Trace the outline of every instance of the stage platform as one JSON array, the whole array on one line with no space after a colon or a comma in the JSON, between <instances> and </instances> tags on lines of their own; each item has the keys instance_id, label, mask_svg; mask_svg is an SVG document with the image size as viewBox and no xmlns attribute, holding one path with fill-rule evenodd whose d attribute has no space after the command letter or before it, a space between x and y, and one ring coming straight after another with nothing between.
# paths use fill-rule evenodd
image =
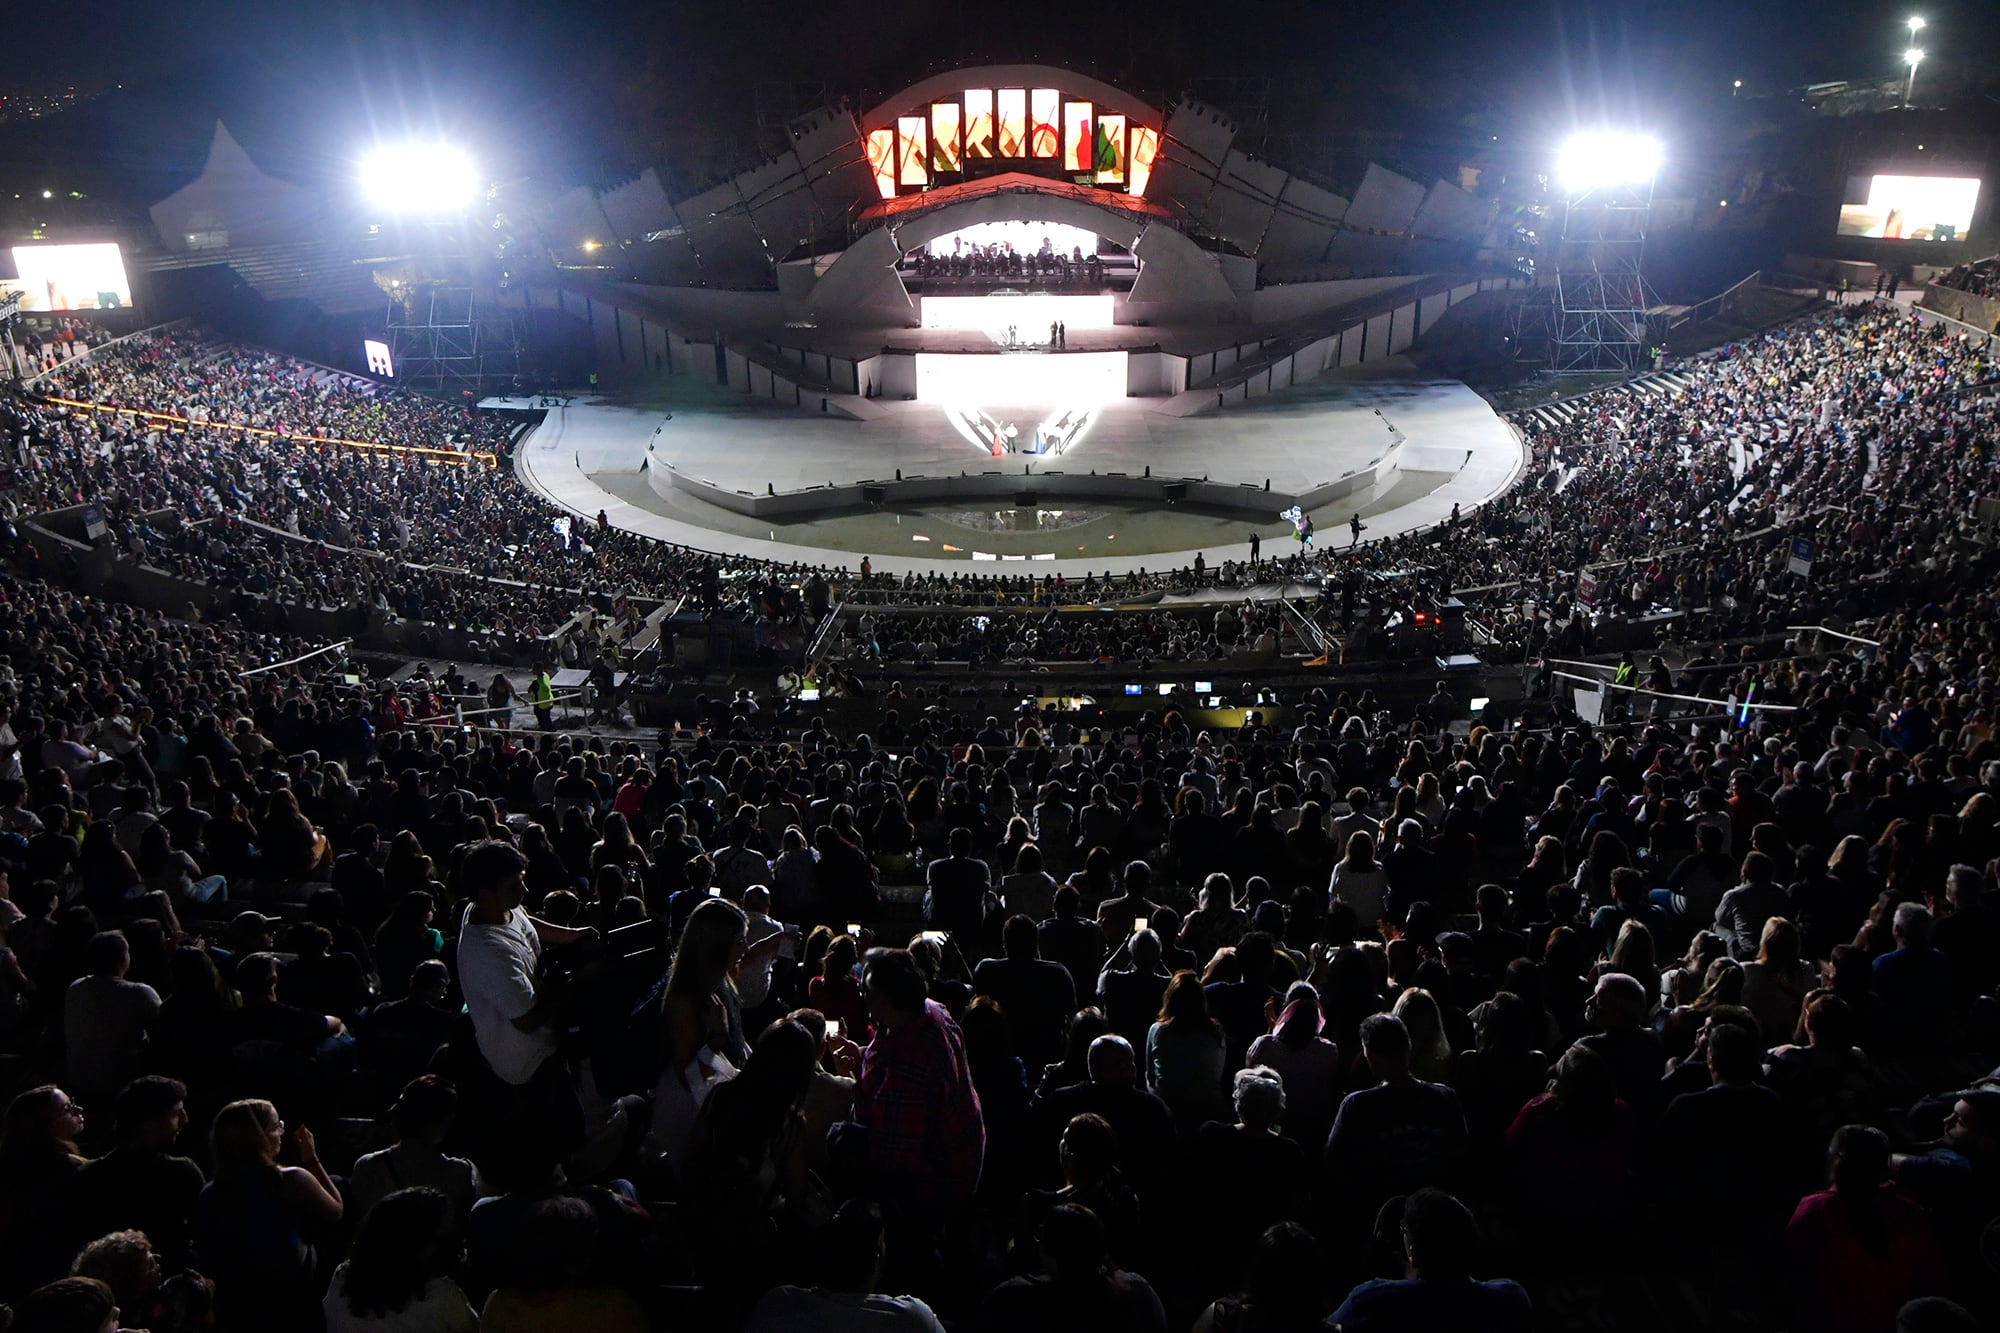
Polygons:
<instances>
[{"instance_id":1,"label":"stage platform","mask_svg":"<svg viewBox=\"0 0 2000 1333\"><path fill-rule=\"evenodd\" d=\"M1287 554L1295 545L1281 511L1297 501L1315 518L1321 547L1348 545L1347 516L1362 513L1369 540L1441 522L1456 504L1467 512L1508 488L1523 466L1517 435L1471 390L1396 359L1327 374L1266 397L1195 416L1174 415L1166 398L1123 398L1095 408L1086 427L1059 457L992 456L959 431L939 403L870 400L865 421L709 394L691 402L579 398L549 412L515 453L521 479L565 509L676 543L776 560L855 567L863 554L881 571L965 572L976 557L998 561L991 573L1124 571L1248 557L1248 535L1259 533L1264 556ZM980 404L997 418L1033 422L1036 409Z\"/></svg>"}]
</instances>

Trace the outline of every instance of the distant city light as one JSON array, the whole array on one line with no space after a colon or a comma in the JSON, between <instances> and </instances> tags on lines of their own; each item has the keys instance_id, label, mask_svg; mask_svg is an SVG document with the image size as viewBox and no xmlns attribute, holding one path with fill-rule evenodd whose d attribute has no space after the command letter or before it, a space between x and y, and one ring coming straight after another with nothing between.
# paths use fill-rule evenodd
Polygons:
<instances>
[{"instance_id":1,"label":"distant city light","mask_svg":"<svg viewBox=\"0 0 2000 1333\"><path fill-rule=\"evenodd\" d=\"M1578 194L1601 188L1649 183L1658 173L1664 151L1658 140L1646 135L1616 131L1598 131L1575 134L1561 146L1557 158L1557 177L1567 193Z\"/></svg>"},{"instance_id":2,"label":"distant city light","mask_svg":"<svg viewBox=\"0 0 2000 1333\"><path fill-rule=\"evenodd\" d=\"M478 178L471 157L461 150L448 145L419 143L375 149L361 161L360 182L367 199L378 206L395 212L439 214L463 210L478 197Z\"/></svg>"}]
</instances>

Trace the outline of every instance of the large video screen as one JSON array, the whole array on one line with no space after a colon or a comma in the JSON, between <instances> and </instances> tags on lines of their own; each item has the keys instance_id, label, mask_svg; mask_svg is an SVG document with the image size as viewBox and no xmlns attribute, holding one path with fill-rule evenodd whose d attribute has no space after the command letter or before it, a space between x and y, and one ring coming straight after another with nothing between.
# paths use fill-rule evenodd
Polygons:
<instances>
[{"instance_id":1,"label":"large video screen","mask_svg":"<svg viewBox=\"0 0 2000 1333\"><path fill-rule=\"evenodd\" d=\"M51 312L104 310L129 308L133 300L119 245L112 243L88 244L19 246L11 250L19 283L8 285L23 292L21 308L26 311Z\"/></svg>"},{"instance_id":2,"label":"large video screen","mask_svg":"<svg viewBox=\"0 0 2000 1333\"><path fill-rule=\"evenodd\" d=\"M1981 183L1977 178L1893 175L1850 176L1839 216L1837 235L1868 238L1928 241L1955 241L1963 238L1970 229Z\"/></svg>"}]
</instances>

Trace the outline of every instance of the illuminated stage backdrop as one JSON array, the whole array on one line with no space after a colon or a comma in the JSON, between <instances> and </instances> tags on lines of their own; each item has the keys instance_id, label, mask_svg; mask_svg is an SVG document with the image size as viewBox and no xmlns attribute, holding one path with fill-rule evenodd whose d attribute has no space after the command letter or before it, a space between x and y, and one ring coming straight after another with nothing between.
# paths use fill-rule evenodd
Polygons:
<instances>
[{"instance_id":1,"label":"illuminated stage backdrop","mask_svg":"<svg viewBox=\"0 0 2000 1333\"><path fill-rule=\"evenodd\" d=\"M1093 156L1092 103L1073 101L1064 104L1065 130L1063 164L1064 170L1078 173L1093 171Z\"/></svg>"},{"instance_id":2,"label":"illuminated stage backdrop","mask_svg":"<svg viewBox=\"0 0 2000 1333\"><path fill-rule=\"evenodd\" d=\"M991 159L994 155L994 121L993 94L990 89L971 89L964 92L963 99L966 127L964 148L966 157L972 159Z\"/></svg>"},{"instance_id":3,"label":"illuminated stage backdrop","mask_svg":"<svg viewBox=\"0 0 2000 1333\"><path fill-rule=\"evenodd\" d=\"M1027 156L1027 90L1002 88L997 93L999 121L999 157L1004 158L1022 158Z\"/></svg>"},{"instance_id":4,"label":"illuminated stage backdrop","mask_svg":"<svg viewBox=\"0 0 2000 1333\"><path fill-rule=\"evenodd\" d=\"M1057 156L1059 145L1058 117L1060 104L1060 92L1055 89L1033 89L1031 96L1030 108L1031 112L1030 145L1031 155L1036 158L1052 158Z\"/></svg>"}]
</instances>

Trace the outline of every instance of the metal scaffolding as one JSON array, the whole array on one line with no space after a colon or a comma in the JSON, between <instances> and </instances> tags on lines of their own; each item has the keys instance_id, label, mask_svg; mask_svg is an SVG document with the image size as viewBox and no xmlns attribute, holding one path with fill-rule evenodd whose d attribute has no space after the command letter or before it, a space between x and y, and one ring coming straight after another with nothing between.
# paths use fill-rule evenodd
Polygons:
<instances>
[{"instance_id":1,"label":"metal scaffolding","mask_svg":"<svg viewBox=\"0 0 2000 1333\"><path fill-rule=\"evenodd\" d=\"M410 283L390 297L387 326L397 381L431 392L484 394L508 389L519 376L523 339L518 314L497 308L493 302L480 299L471 285L443 280Z\"/></svg>"},{"instance_id":2,"label":"metal scaffolding","mask_svg":"<svg viewBox=\"0 0 2000 1333\"><path fill-rule=\"evenodd\" d=\"M1548 369L1556 373L1638 372L1650 360L1647 347L1648 313L1659 303L1643 277L1644 248L1653 204L1653 183L1596 188L1569 197L1564 203L1561 235L1554 252L1555 290Z\"/></svg>"}]
</instances>

